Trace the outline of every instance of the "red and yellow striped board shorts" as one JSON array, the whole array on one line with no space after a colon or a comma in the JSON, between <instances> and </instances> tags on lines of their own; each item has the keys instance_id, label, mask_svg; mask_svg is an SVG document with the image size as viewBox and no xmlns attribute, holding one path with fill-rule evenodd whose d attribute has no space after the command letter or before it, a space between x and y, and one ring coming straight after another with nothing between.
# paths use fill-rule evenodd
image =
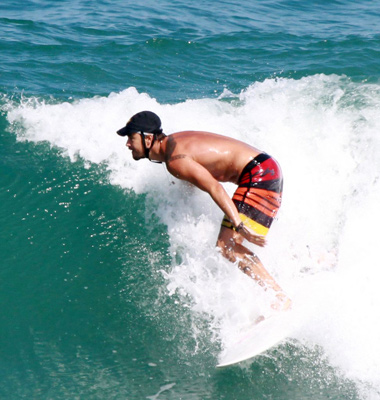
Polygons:
<instances>
[{"instance_id":1,"label":"red and yellow striped board shorts","mask_svg":"<svg viewBox=\"0 0 380 400\"><path fill-rule=\"evenodd\" d=\"M238 210L242 221L245 225L259 235L266 235L278 211L281 204L283 181L281 169L278 163L271 157L265 153L261 153L248 163L242 172L239 178L238 187L233 196L232 199ZM225 216L221 225L233 229L233 225L227 216Z\"/></svg>"}]
</instances>

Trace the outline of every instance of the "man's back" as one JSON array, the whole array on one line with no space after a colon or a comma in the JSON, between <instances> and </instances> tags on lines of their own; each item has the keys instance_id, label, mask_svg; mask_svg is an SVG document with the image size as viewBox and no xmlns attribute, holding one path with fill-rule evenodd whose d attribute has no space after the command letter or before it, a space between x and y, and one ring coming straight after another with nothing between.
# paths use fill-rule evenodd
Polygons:
<instances>
[{"instance_id":1,"label":"man's back","mask_svg":"<svg viewBox=\"0 0 380 400\"><path fill-rule=\"evenodd\" d=\"M223 182L231 182L236 183L243 169L250 160L257 156L261 151L240 141L224 136L208 132L190 131L184 131L171 134L167 139L165 155L165 160L168 165L174 161L184 157L189 157L209 171L212 176L217 180Z\"/></svg>"}]
</instances>

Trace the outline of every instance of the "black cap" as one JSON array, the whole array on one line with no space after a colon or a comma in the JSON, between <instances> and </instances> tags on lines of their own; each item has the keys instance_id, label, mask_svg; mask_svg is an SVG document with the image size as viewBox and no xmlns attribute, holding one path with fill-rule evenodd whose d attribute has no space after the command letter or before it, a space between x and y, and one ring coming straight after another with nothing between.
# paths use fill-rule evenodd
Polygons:
<instances>
[{"instance_id":1,"label":"black cap","mask_svg":"<svg viewBox=\"0 0 380 400\"><path fill-rule=\"evenodd\" d=\"M133 133L140 132L150 133L157 134L162 133L161 125L161 121L159 117L154 113L150 111L143 111L138 113L131 117L131 119L127 122L126 126L117 131L117 135L124 136L129 135Z\"/></svg>"}]
</instances>

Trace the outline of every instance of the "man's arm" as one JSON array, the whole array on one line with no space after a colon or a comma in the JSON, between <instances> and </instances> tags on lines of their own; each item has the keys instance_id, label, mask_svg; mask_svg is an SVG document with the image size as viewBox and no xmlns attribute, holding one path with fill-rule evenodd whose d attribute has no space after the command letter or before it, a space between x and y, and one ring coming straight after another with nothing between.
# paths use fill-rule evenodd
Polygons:
<instances>
[{"instance_id":1,"label":"man's arm","mask_svg":"<svg viewBox=\"0 0 380 400\"><path fill-rule=\"evenodd\" d=\"M169 159L166 163L169 172L177 178L190 182L202 190L210 194L213 200L228 217L236 228L242 222L235 205L221 184L211 175L209 171L190 157L180 154ZM238 231L242 236L251 242L260 246L265 246L265 237L255 234L245 227Z\"/></svg>"},{"instance_id":2,"label":"man's arm","mask_svg":"<svg viewBox=\"0 0 380 400\"><path fill-rule=\"evenodd\" d=\"M176 177L182 180L188 181L209 194L215 202L231 220L236 227L241 221L236 208L221 184L210 174L208 170L188 156L182 155L177 155L167 161L167 167L169 172Z\"/></svg>"}]
</instances>

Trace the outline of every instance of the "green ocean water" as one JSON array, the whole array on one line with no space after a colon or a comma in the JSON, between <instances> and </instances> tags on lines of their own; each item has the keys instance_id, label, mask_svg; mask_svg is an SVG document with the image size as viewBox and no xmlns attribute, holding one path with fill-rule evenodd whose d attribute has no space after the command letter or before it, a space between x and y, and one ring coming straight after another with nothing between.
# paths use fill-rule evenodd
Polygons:
<instances>
[{"instance_id":1,"label":"green ocean water","mask_svg":"<svg viewBox=\"0 0 380 400\"><path fill-rule=\"evenodd\" d=\"M379 399L380 391L377 335L380 324L375 311L380 300L374 287L378 266L373 243L379 195L378 133L380 28L380 10L377 2L330 1L302 3L288 0L197 2L140 2L67 0L62 2L12 0L0 6L0 197L1 234L0 249L0 399L226 399L230 400ZM251 284L237 278L215 255L214 245L221 216L210 201L192 189L172 180L162 167L134 162L115 133L135 111L149 108L161 113L166 130L205 129L231 135L274 151L284 167L287 194L270 249L264 256L296 300L311 307L303 326L291 340L249 363L220 370L214 368L227 337L228 318L237 320L255 304L233 298ZM358 279L353 248L365 255ZM331 269L320 255L321 249L337 256ZM357 219L369 238L363 245L357 237ZM260 305L266 301L252 285Z\"/></svg>"}]
</instances>

